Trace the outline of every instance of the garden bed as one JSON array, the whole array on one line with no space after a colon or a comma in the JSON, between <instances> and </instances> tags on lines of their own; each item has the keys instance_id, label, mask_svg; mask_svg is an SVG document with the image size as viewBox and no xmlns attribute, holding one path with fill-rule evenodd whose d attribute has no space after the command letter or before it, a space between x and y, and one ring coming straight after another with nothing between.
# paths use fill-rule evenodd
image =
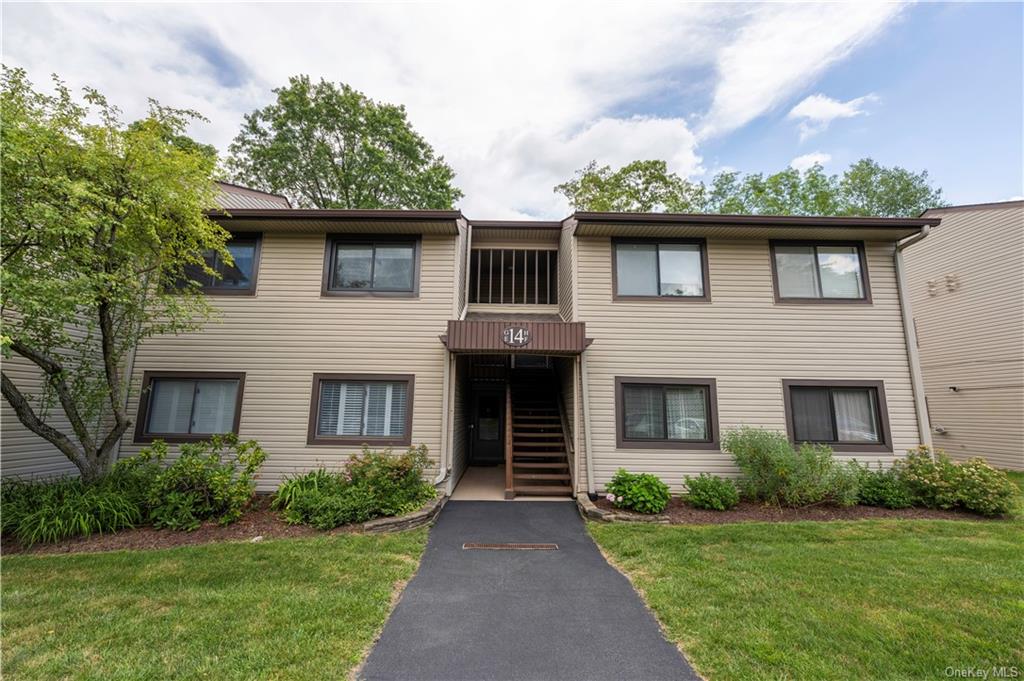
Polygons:
<instances>
[{"instance_id":1,"label":"garden bed","mask_svg":"<svg viewBox=\"0 0 1024 681\"><path fill-rule=\"evenodd\" d=\"M646 516L617 508L604 497L592 503L583 497L581 503L585 515L592 519L654 522L672 524L721 524L747 522L778 522L850 520L900 518L909 519L984 520L988 518L971 513L958 511L920 508L894 509L866 506L841 507L822 505L799 508L782 508L744 501L732 510L722 511L697 509L686 505L680 498L673 498L664 512L655 516ZM586 511L586 505L593 505L597 513Z\"/></svg>"},{"instance_id":2,"label":"garden bed","mask_svg":"<svg viewBox=\"0 0 1024 681\"><path fill-rule=\"evenodd\" d=\"M205 521L194 531L175 531L144 526L110 533L73 538L50 544L38 544L27 548L19 544L13 536L3 536L2 553L6 555L25 553L40 554L90 553L123 550L157 549L229 541L251 541L259 537L264 539L308 537L359 532L402 531L431 523L443 505L444 497L433 500L422 509L399 517L378 518L367 522L346 525L327 531L321 531L305 525L292 525L283 521L278 513L269 509L271 496L259 495L244 512L239 521L223 526L214 521Z\"/></svg>"}]
</instances>

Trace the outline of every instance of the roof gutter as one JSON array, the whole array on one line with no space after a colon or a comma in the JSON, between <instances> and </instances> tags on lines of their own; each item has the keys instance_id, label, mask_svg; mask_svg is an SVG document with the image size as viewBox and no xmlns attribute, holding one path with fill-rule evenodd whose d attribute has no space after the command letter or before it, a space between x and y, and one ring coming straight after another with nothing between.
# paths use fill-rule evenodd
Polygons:
<instances>
[{"instance_id":1,"label":"roof gutter","mask_svg":"<svg viewBox=\"0 0 1024 681\"><path fill-rule=\"evenodd\" d=\"M932 446L931 428L928 415L916 333L914 326L911 305L906 289L904 274L903 250L912 245L921 241L929 234L930 224L922 225L921 231L897 243L894 255L894 264L910 373L919 433L920 443L931 450Z\"/></svg>"}]
</instances>

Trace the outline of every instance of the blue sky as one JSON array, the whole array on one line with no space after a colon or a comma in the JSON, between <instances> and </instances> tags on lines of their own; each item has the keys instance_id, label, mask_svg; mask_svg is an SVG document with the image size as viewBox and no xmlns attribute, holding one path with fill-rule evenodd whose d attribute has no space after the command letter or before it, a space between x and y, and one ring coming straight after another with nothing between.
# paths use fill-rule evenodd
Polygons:
<instances>
[{"instance_id":1,"label":"blue sky","mask_svg":"<svg viewBox=\"0 0 1024 681\"><path fill-rule=\"evenodd\" d=\"M969 204L1024 196L1022 133L1024 4L999 4L757 4L452 2L448 3L272 4L3 4L3 63L24 67L40 86L55 72L73 86L94 85L125 110L126 119L143 115L149 96L169 105L196 109L210 119L190 132L225 152L245 113L270 102L273 89L297 73L346 82L377 99L406 105L411 122L455 168L465 214L478 218L559 218L569 209L551 188L591 160L616 167L635 159L663 158L676 173L704 181L723 168L766 173L819 160L830 173L868 155L883 164L928 171L949 202Z\"/></svg>"}]
</instances>

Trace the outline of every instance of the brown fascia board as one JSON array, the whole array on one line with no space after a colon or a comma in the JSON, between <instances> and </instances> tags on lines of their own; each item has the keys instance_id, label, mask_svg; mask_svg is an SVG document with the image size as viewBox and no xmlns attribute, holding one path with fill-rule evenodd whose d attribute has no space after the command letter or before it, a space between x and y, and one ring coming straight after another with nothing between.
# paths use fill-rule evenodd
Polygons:
<instances>
[{"instance_id":1,"label":"brown fascia board","mask_svg":"<svg viewBox=\"0 0 1024 681\"><path fill-rule=\"evenodd\" d=\"M250 209L214 210L208 211L206 216L215 219L280 220L296 219L317 220L377 220L426 222L424 221L453 222L464 218L460 211L434 210L355 209Z\"/></svg>"},{"instance_id":2,"label":"brown fascia board","mask_svg":"<svg viewBox=\"0 0 1024 681\"><path fill-rule=\"evenodd\" d=\"M560 230L562 227L562 223L557 221L528 221L530 220L516 221L480 220L469 220L469 224L475 229L512 229L535 230Z\"/></svg>"},{"instance_id":3,"label":"brown fascia board","mask_svg":"<svg viewBox=\"0 0 1024 681\"><path fill-rule=\"evenodd\" d=\"M584 223L597 224L651 224L724 225L778 227L778 226L817 228L823 227L874 228L898 228L936 226L941 220L937 218L896 218L864 217L745 215L653 213L576 212L571 217L578 222L574 232Z\"/></svg>"}]
</instances>

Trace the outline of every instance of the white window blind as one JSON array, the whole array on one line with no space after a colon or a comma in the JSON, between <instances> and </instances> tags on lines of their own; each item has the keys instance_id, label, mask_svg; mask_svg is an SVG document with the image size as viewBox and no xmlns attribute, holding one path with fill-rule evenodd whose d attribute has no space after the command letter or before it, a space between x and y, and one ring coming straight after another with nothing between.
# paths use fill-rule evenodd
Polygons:
<instances>
[{"instance_id":1,"label":"white window blind","mask_svg":"<svg viewBox=\"0 0 1024 681\"><path fill-rule=\"evenodd\" d=\"M237 401L238 381L234 379L200 379L196 380L165 378L152 380L147 429L148 434L220 434L232 432Z\"/></svg>"},{"instance_id":2,"label":"white window blind","mask_svg":"<svg viewBox=\"0 0 1024 681\"><path fill-rule=\"evenodd\" d=\"M407 404L407 384L403 382L381 382L323 381L320 387L320 398L317 428L318 435L335 436L399 437L404 436Z\"/></svg>"}]
</instances>

